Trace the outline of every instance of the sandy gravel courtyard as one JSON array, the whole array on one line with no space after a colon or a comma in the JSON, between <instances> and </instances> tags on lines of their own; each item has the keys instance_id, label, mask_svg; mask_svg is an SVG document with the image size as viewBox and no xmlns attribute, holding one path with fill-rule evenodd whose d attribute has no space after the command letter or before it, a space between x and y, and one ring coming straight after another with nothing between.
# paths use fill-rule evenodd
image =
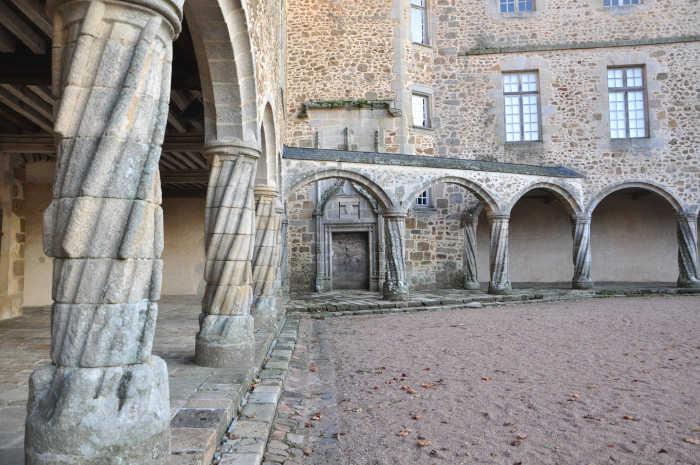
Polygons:
<instances>
[{"instance_id":1,"label":"sandy gravel courtyard","mask_svg":"<svg viewBox=\"0 0 700 465\"><path fill-rule=\"evenodd\" d=\"M327 393L303 379L292 380L291 391L298 389L308 401L299 406L300 417L318 408L318 414L332 420L318 428L298 428L307 438L307 457L296 458L303 463L340 463L357 465L482 464L517 465L700 464L700 297L652 297L648 298L622 298L399 315L332 318L319 321L303 320L300 340L307 340L296 355L333 392ZM314 395L327 399L313 404Z\"/></svg>"}]
</instances>

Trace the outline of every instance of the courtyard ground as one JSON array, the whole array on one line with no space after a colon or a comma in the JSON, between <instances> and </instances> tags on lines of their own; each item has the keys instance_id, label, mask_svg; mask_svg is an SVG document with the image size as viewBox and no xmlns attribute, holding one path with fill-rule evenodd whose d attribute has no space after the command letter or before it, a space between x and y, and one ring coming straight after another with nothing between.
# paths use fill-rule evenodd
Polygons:
<instances>
[{"instance_id":1,"label":"courtyard ground","mask_svg":"<svg viewBox=\"0 0 700 465\"><path fill-rule=\"evenodd\" d=\"M421 313L330 318L323 320L302 319L298 341L265 458L266 463L329 465L338 464L366 465L493 464L517 465L700 464L700 296L613 298Z\"/></svg>"}]
</instances>

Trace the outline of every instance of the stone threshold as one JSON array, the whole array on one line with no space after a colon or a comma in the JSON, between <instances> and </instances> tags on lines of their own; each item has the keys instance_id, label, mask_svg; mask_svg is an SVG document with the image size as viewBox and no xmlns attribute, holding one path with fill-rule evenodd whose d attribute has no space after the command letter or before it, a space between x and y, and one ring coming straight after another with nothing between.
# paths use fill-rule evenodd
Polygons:
<instances>
[{"instance_id":1,"label":"stone threshold","mask_svg":"<svg viewBox=\"0 0 700 465\"><path fill-rule=\"evenodd\" d=\"M321 318L338 316L404 313L472 308L476 308L517 303L532 303L614 297L633 297L659 295L700 295L700 289L695 289L660 287L635 287L633 288L611 288L584 290L560 289L514 290L510 293L502 295L493 295L476 292L472 295L461 298L420 299L396 302L378 300L360 299L355 303L340 303L336 302L320 303L307 306L299 306L287 307L287 314L292 315L307 316L313 318Z\"/></svg>"},{"instance_id":2,"label":"stone threshold","mask_svg":"<svg viewBox=\"0 0 700 465\"><path fill-rule=\"evenodd\" d=\"M277 338L273 343L269 356L265 359L263 367L242 400L242 409L239 416L233 419L213 457L212 465L261 465L283 387L297 339L299 327L299 318L289 318L285 322Z\"/></svg>"},{"instance_id":3,"label":"stone threshold","mask_svg":"<svg viewBox=\"0 0 700 465\"><path fill-rule=\"evenodd\" d=\"M170 465L211 465L217 447L231 422L243 408L246 396L260 371L264 362L272 350L280 326L255 332L255 355L254 366L248 369L215 369L188 399L183 406L174 411L171 421L171 452Z\"/></svg>"}]
</instances>

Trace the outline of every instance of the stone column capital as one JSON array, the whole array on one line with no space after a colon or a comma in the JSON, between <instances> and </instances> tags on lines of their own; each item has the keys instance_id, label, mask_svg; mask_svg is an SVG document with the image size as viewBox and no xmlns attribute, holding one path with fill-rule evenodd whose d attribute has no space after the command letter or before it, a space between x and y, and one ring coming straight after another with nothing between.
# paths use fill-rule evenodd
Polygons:
<instances>
[{"instance_id":1,"label":"stone column capital","mask_svg":"<svg viewBox=\"0 0 700 465\"><path fill-rule=\"evenodd\" d=\"M405 219L407 215L406 211L395 209L388 209L390 210L385 210L382 214L384 218L389 219L393 218L398 219Z\"/></svg>"},{"instance_id":2,"label":"stone column capital","mask_svg":"<svg viewBox=\"0 0 700 465\"><path fill-rule=\"evenodd\" d=\"M510 215L505 213L489 213L487 216L488 220L494 222L508 222L510 218Z\"/></svg>"},{"instance_id":3,"label":"stone column capital","mask_svg":"<svg viewBox=\"0 0 700 465\"><path fill-rule=\"evenodd\" d=\"M237 157L242 156L249 158L255 161L261 156L261 152L260 148L237 139L230 139L232 140L214 141L206 143L203 148L203 153L206 157L210 158L216 155L221 156Z\"/></svg>"},{"instance_id":4,"label":"stone column capital","mask_svg":"<svg viewBox=\"0 0 700 465\"><path fill-rule=\"evenodd\" d=\"M159 14L168 21L173 31L173 39L179 35L182 29L183 11L184 0L120 0L111 2L125 6L131 6L137 9L147 9L155 12ZM89 4L93 2L86 0L47 0L46 7L46 11L51 19L57 10L68 4L72 4L77 5L81 3Z\"/></svg>"},{"instance_id":5,"label":"stone column capital","mask_svg":"<svg viewBox=\"0 0 700 465\"><path fill-rule=\"evenodd\" d=\"M279 197L279 191L276 186L268 185L259 185L254 187L254 193L256 197L263 197L273 199Z\"/></svg>"}]
</instances>

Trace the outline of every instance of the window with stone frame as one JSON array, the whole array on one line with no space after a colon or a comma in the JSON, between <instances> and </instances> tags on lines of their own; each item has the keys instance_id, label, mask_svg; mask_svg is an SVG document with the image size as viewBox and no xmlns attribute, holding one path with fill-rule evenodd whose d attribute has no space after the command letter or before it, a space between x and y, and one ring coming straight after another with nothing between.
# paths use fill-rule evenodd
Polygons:
<instances>
[{"instance_id":1,"label":"window with stone frame","mask_svg":"<svg viewBox=\"0 0 700 465\"><path fill-rule=\"evenodd\" d=\"M506 142L531 142L540 140L539 95L538 74L535 70L525 72L509 72L503 74L504 109L505 119L505 134Z\"/></svg>"},{"instance_id":2,"label":"window with stone frame","mask_svg":"<svg viewBox=\"0 0 700 465\"><path fill-rule=\"evenodd\" d=\"M603 5L610 8L623 7L641 4L641 0L603 0Z\"/></svg>"},{"instance_id":3,"label":"window with stone frame","mask_svg":"<svg viewBox=\"0 0 700 465\"><path fill-rule=\"evenodd\" d=\"M412 121L414 127L425 128L431 128L430 115L430 97L426 94L415 92L412 95Z\"/></svg>"},{"instance_id":4,"label":"window with stone frame","mask_svg":"<svg viewBox=\"0 0 700 465\"><path fill-rule=\"evenodd\" d=\"M620 67L608 68L607 80L608 86L609 115L610 135L611 139L627 139L647 137L647 112L646 108L644 68L640 66Z\"/></svg>"},{"instance_id":5,"label":"window with stone frame","mask_svg":"<svg viewBox=\"0 0 700 465\"><path fill-rule=\"evenodd\" d=\"M411 0L411 34L412 42L425 45L429 44L428 37L428 15L427 0Z\"/></svg>"},{"instance_id":6,"label":"window with stone frame","mask_svg":"<svg viewBox=\"0 0 700 465\"><path fill-rule=\"evenodd\" d=\"M535 0L499 0L500 4L500 13L509 13L530 12L535 10Z\"/></svg>"},{"instance_id":7,"label":"window with stone frame","mask_svg":"<svg viewBox=\"0 0 700 465\"><path fill-rule=\"evenodd\" d=\"M427 189L418 195L415 200L415 206L421 208L425 208L429 207L430 201L430 195Z\"/></svg>"}]
</instances>

